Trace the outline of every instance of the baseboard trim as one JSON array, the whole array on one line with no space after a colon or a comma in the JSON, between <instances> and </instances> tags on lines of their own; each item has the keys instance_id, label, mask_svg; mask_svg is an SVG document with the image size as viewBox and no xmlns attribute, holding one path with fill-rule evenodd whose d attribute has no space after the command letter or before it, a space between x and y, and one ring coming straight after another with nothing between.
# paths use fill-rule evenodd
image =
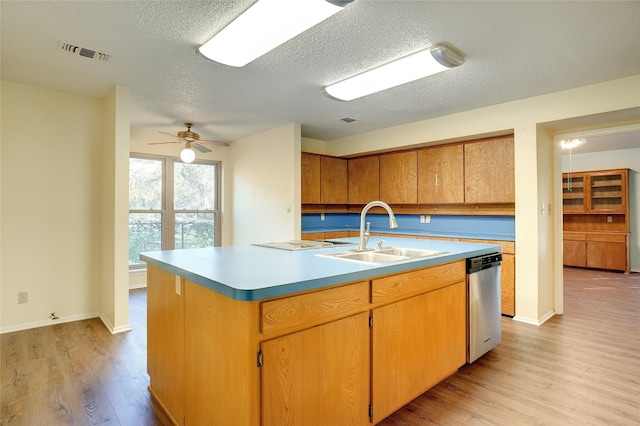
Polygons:
<instances>
[{"instance_id":1,"label":"baseboard trim","mask_svg":"<svg viewBox=\"0 0 640 426\"><path fill-rule=\"evenodd\" d=\"M101 316L97 313L90 313L88 314L84 314L61 317L55 320L50 319L39 321L23 324L12 326L4 327L0 328L0 334L2 334L31 329L38 328L46 326L50 326L58 324L71 322L95 318Z\"/></svg>"},{"instance_id":2,"label":"baseboard trim","mask_svg":"<svg viewBox=\"0 0 640 426\"><path fill-rule=\"evenodd\" d=\"M528 318L518 317L520 316L515 316L514 315L513 320L521 322L538 326L542 325L544 323L551 318L556 314L554 310L551 310L537 320L533 320Z\"/></svg>"},{"instance_id":3,"label":"baseboard trim","mask_svg":"<svg viewBox=\"0 0 640 426\"><path fill-rule=\"evenodd\" d=\"M102 313L99 316L100 319L108 330L109 330L111 334L117 334L123 332L131 331L131 328L129 324L122 326L118 327L114 327L110 320Z\"/></svg>"},{"instance_id":4,"label":"baseboard trim","mask_svg":"<svg viewBox=\"0 0 640 426\"><path fill-rule=\"evenodd\" d=\"M140 283L142 284L137 284L131 285L129 286L129 290L141 289L142 288L147 288L147 286L148 285Z\"/></svg>"}]
</instances>

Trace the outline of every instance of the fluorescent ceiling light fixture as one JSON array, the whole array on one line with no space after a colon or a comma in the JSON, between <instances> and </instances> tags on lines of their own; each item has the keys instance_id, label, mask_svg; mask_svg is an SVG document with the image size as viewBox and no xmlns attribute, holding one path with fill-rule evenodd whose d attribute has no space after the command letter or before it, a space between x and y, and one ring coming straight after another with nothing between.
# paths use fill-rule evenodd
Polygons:
<instances>
[{"instance_id":1,"label":"fluorescent ceiling light fixture","mask_svg":"<svg viewBox=\"0 0 640 426\"><path fill-rule=\"evenodd\" d=\"M340 11L354 0L259 0L248 9L198 49L199 53L212 60L224 64L236 67L243 66Z\"/></svg>"},{"instance_id":2,"label":"fluorescent ceiling light fixture","mask_svg":"<svg viewBox=\"0 0 640 426\"><path fill-rule=\"evenodd\" d=\"M325 87L325 91L329 96L341 100L348 101L426 77L463 64L464 58L449 47L442 45L435 45L427 49L409 55Z\"/></svg>"},{"instance_id":3,"label":"fluorescent ceiling light fixture","mask_svg":"<svg viewBox=\"0 0 640 426\"><path fill-rule=\"evenodd\" d=\"M561 149L567 149L571 150L576 148L584 143L584 139L572 138L574 139L561 140L560 143Z\"/></svg>"}]
</instances>

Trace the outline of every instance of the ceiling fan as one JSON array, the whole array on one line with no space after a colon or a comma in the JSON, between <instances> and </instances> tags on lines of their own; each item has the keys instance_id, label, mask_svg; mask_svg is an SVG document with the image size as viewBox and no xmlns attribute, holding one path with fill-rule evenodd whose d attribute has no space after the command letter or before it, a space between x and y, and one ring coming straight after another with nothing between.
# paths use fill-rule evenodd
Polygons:
<instances>
[{"instance_id":1,"label":"ceiling fan","mask_svg":"<svg viewBox=\"0 0 640 426\"><path fill-rule=\"evenodd\" d=\"M180 152L180 157L184 163L191 163L195 158L195 153L194 149L204 153L212 151L205 144L220 146L229 146L229 143L224 141L206 140L201 140L199 134L191 131L194 123L188 122L183 123L187 129L186 131L179 131L176 135L166 132L160 132L171 136L177 139L175 141L147 143L151 145L174 143L185 143L185 148Z\"/></svg>"}]
</instances>

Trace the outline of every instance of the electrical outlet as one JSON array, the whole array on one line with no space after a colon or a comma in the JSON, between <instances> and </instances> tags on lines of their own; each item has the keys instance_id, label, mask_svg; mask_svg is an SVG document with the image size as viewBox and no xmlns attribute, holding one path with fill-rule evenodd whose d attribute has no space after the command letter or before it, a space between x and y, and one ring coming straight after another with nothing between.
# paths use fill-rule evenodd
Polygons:
<instances>
[{"instance_id":1,"label":"electrical outlet","mask_svg":"<svg viewBox=\"0 0 640 426\"><path fill-rule=\"evenodd\" d=\"M181 295L181 278L180 276L176 276L175 279L175 292L177 295Z\"/></svg>"},{"instance_id":2,"label":"electrical outlet","mask_svg":"<svg viewBox=\"0 0 640 426\"><path fill-rule=\"evenodd\" d=\"M425 223L429 224L431 220L431 216L429 215L425 215L424 218L425 219L424 222Z\"/></svg>"},{"instance_id":3,"label":"electrical outlet","mask_svg":"<svg viewBox=\"0 0 640 426\"><path fill-rule=\"evenodd\" d=\"M420 223L425 223L425 217L424 215L420 215Z\"/></svg>"},{"instance_id":4,"label":"electrical outlet","mask_svg":"<svg viewBox=\"0 0 640 426\"><path fill-rule=\"evenodd\" d=\"M612 216L607 216L607 221L608 223L612 223Z\"/></svg>"},{"instance_id":5,"label":"electrical outlet","mask_svg":"<svg viewBox=\"0 0 640 426\"><path fill-rule=\"evenodd\" d=\"M28 303L28 292L19 292L18 295L18 304L24 304Z\"/></svg>"},{"instance_id":6,"label":"electrical outlet","mask_svg":"<svg viewBox=\"0 0 640 426\"><path fill-rule=\"evenodd\" d=\"M322 213L320 215L320 220L323 221L325 220L325 215L326 214Z\"/></svg>"}]
</instances>

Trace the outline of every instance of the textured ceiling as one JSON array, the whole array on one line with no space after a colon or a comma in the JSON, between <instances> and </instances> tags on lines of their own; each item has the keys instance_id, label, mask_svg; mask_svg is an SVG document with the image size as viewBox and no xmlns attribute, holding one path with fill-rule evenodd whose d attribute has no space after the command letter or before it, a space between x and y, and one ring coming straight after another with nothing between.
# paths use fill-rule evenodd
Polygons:
<instances>
[{"instance_id":1,"label":"textured ceiling","mask_svg":"<svg viewBox=\"0 0 640 426\"><path fill-rule=\"evenodd\" d=\"M205 138L233 140L292 122L301 123L304 137L327 140L632 75L640 73L640 1L605 1L497 1L404 1L358 0L338 14L240 69L214 63L196 54L196 48L252 4L254 0L178 1L4 1L0 1L1 25L1 78L102 98L115 83L131 87L131 126L173 132L180 130L184 121L196 122L195 130ZM439 42L451 44L465 56L466 64L453 70L347 103L333 100L322 94L323 86ZM60 40L113 55L110 61L102 62L70 54L57 48ZM359 121L350 125L339 120L346 116Z\"/></svg>"}]
</instances>

